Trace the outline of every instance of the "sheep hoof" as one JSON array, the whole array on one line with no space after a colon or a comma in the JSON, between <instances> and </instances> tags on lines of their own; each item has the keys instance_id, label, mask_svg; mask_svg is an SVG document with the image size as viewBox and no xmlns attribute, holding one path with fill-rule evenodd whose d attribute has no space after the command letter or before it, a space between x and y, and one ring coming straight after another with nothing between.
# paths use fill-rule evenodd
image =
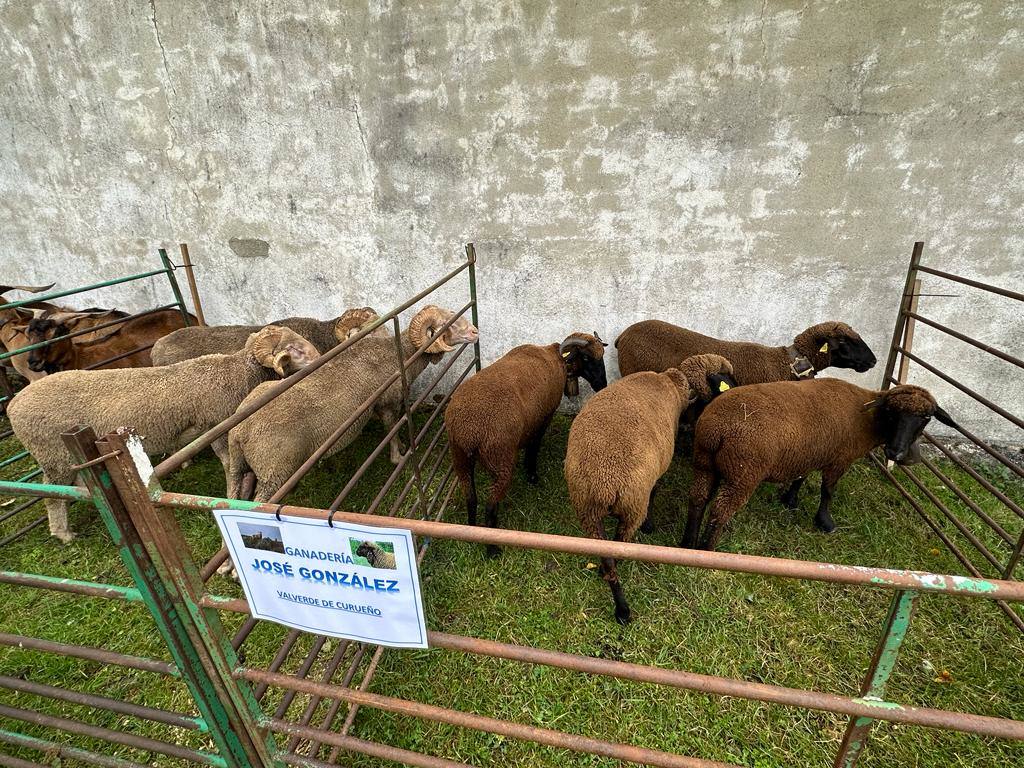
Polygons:
<instances>
[{"instance_id":1,"label":"sheep hoof","mask_svg":"<svg viewBox=\"0 0 1024 768\"><path fill-rule=\"evenodd\" d=\"M534 472L532 473L528 473L526 477L528 483L535 486L539 485L540 481L539 473Z\"/></svg>"},{"instance_id":2,"label":"sheep hoof","mask_svg":"<svg viewBox=\"0 0 1024 768\"><path fill-rule=\"evenodd\" d=\"M654 525L652 521L649 515L640 526L639 529L641 533L646 534L651 534L654 530Z\"/></svg>"},{"instance_id":3,"label":"sheep hoof","mask_svg":"<svg viewBox=\"0 0 1024 768\"><path fill-rule=\"evenodd\" d=\"M495 559L501 555L501 549L499 546L491 544L486 545L485 556L488 559Z\"/></svg>"},{"instance_id":4,"label":"sheep hoof","mask_svg":"<svg viewBox=\"0 0 1024 768\"><path fill-rule=\"evenodd\" d=\"M632 619L631 610L627 607L622 609L616 608L615 615L616 620L619 624L624 626L629 624Z\"/></svg>"},{"instance_id":5,"label":"sheep hoof","mask_svg":"<svg viewBox=\"0 0 1024 768\"><path fill-rule=\"evenodd\" d=\"M779 497L782 505L786 508L790 510L795 510L799 507L798 499L793 497L788 496L788 495L784 493Z\"/></svg>"},{"instance_id":6,"label":"sheep hoof","mask_svg":"<svg viewBox=\"0 0 1024 768\"><path fill-rule=\"evenodd\" d=\"M815 521L815 526L824 533L828 534L834 532L836 527L834 523L831 519L823 520L816 518Z\"/></svg>"},{"instance_id":7,"label":"sheep hoof","mask_svg":"<svg viewBox=\"0 0 1024 768\"><path fill-rule=\"evenodd\" d=\"M62 544L69 544L76 538L76 534L69 530L62 530L60 531L52 531L52 535L60 540Z\"/></svg>"}]
</instances>

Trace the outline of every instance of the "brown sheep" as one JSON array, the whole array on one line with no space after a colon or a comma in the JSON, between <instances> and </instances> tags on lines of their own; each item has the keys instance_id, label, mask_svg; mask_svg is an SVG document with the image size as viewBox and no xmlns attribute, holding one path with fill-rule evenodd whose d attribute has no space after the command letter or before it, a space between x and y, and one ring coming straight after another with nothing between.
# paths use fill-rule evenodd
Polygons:
<instances>
[{"instance_id":1,"label":"brown sheep","mask_svg":"<svg viewBox=\"0 0 1024 768\"><path fill-rule=\"evenodd\" d=\"M603 356L605 343L595 334L573 333L560 344L518 346L461 384L453 394L444 415L454 470L466 500L468 525L476 525L477 503L475 468L478 460L493 480L486 507L486 526L497 527L497 512L510 487L519 450L525 447L525 466L527 481L538 484L537 458L543 436L564 394L571 396L578 393L578 376L585 378L597 392L607 385ZM487 545L487 555L493 557L501 551L494 545Z\"/></svg>"},{"instance_id":2,"label":"brown sheep","mask_svg":"<svg viewBox=\"0 0 1024 768\"><path fill-rule=\"evenodd\" d=\"M741 385L813 378L817 372L832 366L864 372L875 366L876 358L868 346L852 328L844 323L831 321L814 325L797 335L790 346L770 347L754 343L719 340L660 320L646 320L629 326L616 340L619 369L623 376L646 370L661 372L692 355L711 353L723 356L732 363L736 381Z\"/></svg>"},{"instance_id":3,"label":"brown sheep","mask_svg":"<svg viewBox=\"0 0 1024 768\"><path fill-rule=\"evenodd\" d=\"M74 339L63 339L31 351L28 358L29 367L36 372L55 373L59 371L85 369L90 367L117 368L147 367L151 365L150 349L143 349L107 363L102 361L154 343L163 336L186 325L181 311L168 309L134 318L112 328L104 330L99 338L79 343ZM60 338L71 332L73 325L64 319L45 317L31 320L26 333L33 344ZM190 314L190 322L197 322L196 318Z\"/></svg>"},{"instance_id":4,"label":"brown sheep","mask_svg":"<svg viewBox=\"0 0 1024 768\"><path fill-rule=\"evenodd\" d=\"M824 533L836 528L828 510L836 485L851 464L882 444L887 459L909 464L914 455L914 444L931 417L955 427L951 417L937 405L930 392L918 386L902 385L883 391L868 390L835 378L808 382L779 382L737 388L712 401L698 421L695 434L694 477L689 500L689 511L683 546L695 546L707 503L717 489L700 543L701 548L714 550L726 525L762 482L784 483L797 480L782 499L795 508L795 492L808 472L822 470L821 500L814 522Z\"/></svg>"}]
</instances>

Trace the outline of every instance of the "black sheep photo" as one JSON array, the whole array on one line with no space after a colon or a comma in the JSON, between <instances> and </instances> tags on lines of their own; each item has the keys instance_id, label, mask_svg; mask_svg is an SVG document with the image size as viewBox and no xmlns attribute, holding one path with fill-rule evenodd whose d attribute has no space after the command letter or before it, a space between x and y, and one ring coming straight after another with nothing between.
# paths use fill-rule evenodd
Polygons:
<instances>
[{"instance_id":1,"label":"black sheep photo","mask_svg":"<svg viewBox=\"0 0 1024 768\"><path fill-rule=\"evenodd\" d=\"M238 529L245 546L250 549L275 552L285 554L284 546L280 528L270 525L262 525L243 523L238 523Z\"/></svg>"},{"instance_id":2,"label":"black sheep photo","mask_svg":"<svg viewBox=\"0 0 1024 768\"><path fill-rule=\"evenodd\" d=\"M394 551L394 545L389 542L362 541L357 539L349 538L352 553L356 559L356 563L360 565L366 564L374 568L396 570L397 566Z\"/></svg>"}]
</instances>

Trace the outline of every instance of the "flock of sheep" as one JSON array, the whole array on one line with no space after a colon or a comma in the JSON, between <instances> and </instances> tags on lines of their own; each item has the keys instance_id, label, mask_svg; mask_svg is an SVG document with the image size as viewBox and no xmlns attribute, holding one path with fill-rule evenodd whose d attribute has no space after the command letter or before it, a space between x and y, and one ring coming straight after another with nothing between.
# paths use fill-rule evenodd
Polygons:
<instances>
[{"instance_id":1,"label":"flock of sheep","mask_svg":"<svg viewBox=\"0 0 1024 768\"><path fill-rule=\"evenodd\" d=\"M604 539L606 517L617 519L615 540L630 541L638 531L650 532L649 512L656 485L678 453L677 432L692 432L694 473L682 546L715 549L726 525L762 482L789 483L780 500L795 508L800 485L811 471L822 471L821 500L814 523L826 533L835 529L828 509L837 482L852 463L880 445L890 461L913 462L918 438L931 417L953 424L926 389L905 385L878 392L835 379L815 380L816 373L831 366L867 372L877 360L860 336L845 323L825 322L804 330L787 347L718 340L662 321L650 320L631 325L616 339L621 379L607 385L603 342L597 333L572 333L560 343L518 346L456 388L444 413L454 471L463 489L469 524L476 524L478 502L474 479L477 465L494 478L485 508L485 525L498 526L498 506L510 490L520 449L524 449L527 481L538 483L537 458L543 436L564 395L578 396L580 376L595 390L571 425L564 466L570 501L586 534ZM16 436L37 460L49 483L70 484L76 475L60 434L85 424L101 435L126 425L136 427L151 455L175 451L261 396L273 382L304 367L379 317L371 308L359 308L327 321L290 317L268 325L166 328L147 359L110 370L63 370L54 362L14 398L7 411ZM349 347L238 424L211 446L224 466L228 496L267 501L312 455L322 458L349 446L373 415L393 427L401 410L395 341L382 327ZM440 307L428 306L416 313L400 336L409 381L460 345L478 341L478 331L468 320ZM39 336L42 321L61 325L64 334L85 322L108 321L109 311L46 309L64 317L32 318L20 332ZM626 624L632 617L612 558L604 558L599 571L612 590L617 620ZM51 533L66 543L73 538L63 500L46 500ZM12 350L9 325L18 326L0 304L0 341ZM392 462L399 462L401 449L396 436L390 444ZM319 447L341 431L328 451ZM39 356L55 359L48 347ZM89 345L88 330L78 336Z\"/></svg>"}]
</instances>

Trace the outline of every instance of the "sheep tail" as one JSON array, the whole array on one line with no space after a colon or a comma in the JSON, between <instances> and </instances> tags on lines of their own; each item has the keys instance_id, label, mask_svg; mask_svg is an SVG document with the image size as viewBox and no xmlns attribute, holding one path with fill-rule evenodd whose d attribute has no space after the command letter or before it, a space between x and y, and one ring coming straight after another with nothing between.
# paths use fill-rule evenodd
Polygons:
<instances>
[{"instance_id":1,"label":"sheep tail","mask_svg":"<svg viewBox=\"0 0 1024 768\"><path fill-rule=\"evenodd\" d=\"M229 440L229 455L226 474L228 497L235 499L243 498L242 494L247 474L251 475L252 471L245 459L244 452L241 446L237 442Z\"/></svg>"}]
</instances>

